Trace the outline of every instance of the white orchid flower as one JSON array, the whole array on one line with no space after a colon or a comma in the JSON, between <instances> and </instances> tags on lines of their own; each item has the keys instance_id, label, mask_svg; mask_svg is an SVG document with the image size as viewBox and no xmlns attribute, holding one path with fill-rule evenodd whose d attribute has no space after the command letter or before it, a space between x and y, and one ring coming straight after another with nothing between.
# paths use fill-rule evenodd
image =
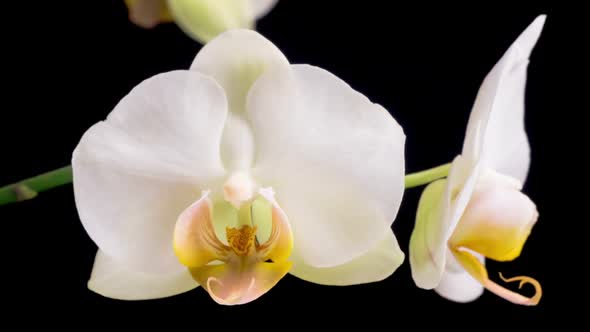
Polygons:
<instances>
[{"instance_id":1,"label":"white orchid flower","mask_svg":"<svg viewBox=\"0 0 590 332\"><path fill-rule=\"evenodd\" d=\"M84 227L99 249L88 286L91 290L108 297L120 299L144 299L164 297L188 291L200 285L220 304L238 304L252 301L270 289L288 272L310 282L331 285L351 285L382 280L394 272L405 258L390 227L398 211L404 188L404 132L384 108L375 104L327 71L308 65L290 65L285 56L270 42L252 30L230 30L208 43L197 55L189 71L174 71L155 76L141 83L122 99L105 121L97 123L86 132L75 150L72 161L76 204Z\"/></svg>"},{"instance_id":2,"label":"white orchid flower","mask_svg":"<svg viewBox=\"0 0 590 332\"><path fill-rule=\"evenodd\" d=\"M420 200L415 226L410 243L410 260L413 279L418 286L425 289L432 289L445 298L459 302L472 301L481 295L484 288L512 302L527 305L535 305L541 298L541 287L537 281L528 277L502 278L505 282L520 281L520 287L526 283L534 284L536 294L528 298L502 287L489 279L484 264L485 257L499 261L509 261L519 256L523 246L538 216L535 204L520 191L528 173L530 161L530 149L524 126L524 94L529 56L540 35L545 19L544 15L538 17L517 39L485 79L478 94L468 124L462 154L454 158L448 178L434 182L426 188Z\"/></svg>"},{"instance_id":3,"label":"white orchid flower","mask_svg":"<svg viewBox=\"0 0 590 332\"><path fill-rule=\"evenodd\" d=\"M279 0L125 0L129 13L129 18L134 24L147 29L152 28L161 23L174 22L190 37L202 43L206 43L224 31L241 28L248 29L254 29L256 20L266 15L276 4Z\"/></svg>"}]
</instances>

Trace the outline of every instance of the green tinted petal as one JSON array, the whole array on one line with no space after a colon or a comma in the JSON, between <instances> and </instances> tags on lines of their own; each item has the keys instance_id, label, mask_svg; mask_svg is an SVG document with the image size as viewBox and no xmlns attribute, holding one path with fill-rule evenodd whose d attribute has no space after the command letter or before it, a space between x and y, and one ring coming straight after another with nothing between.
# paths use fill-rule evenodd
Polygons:
<instances>
[{"instance_id":1,"label":"green tinted petal","mask_svg":"<svg viewBox=\"0 0 590 332\"><path fill-rule=\"evenodd\" d=\"M424 190L420 199L416 217L415 226L410 239L409 255L413 279L418 287L429 289L436 287L440 281L444 267L445 241L440 241L440 237L444 237L444 201L444 195L446 188L447 180L443 179L431 183Z\"/></svg>"}]
</instances>

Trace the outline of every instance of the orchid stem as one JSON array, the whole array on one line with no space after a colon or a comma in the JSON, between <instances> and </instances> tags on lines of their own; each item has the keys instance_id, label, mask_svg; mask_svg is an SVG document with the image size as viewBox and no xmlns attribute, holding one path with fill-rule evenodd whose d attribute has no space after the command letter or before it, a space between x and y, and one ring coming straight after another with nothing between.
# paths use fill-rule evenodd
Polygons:
<instances>
[{"instance_id":1,"label":"orchid stem","mask_svg":"<svg viewBox=\"0 0 590 332\"><path fill-rule=\"evenodd\" d=\"M72 170L71 166L67 166L26 179L0 188L0 205L4 205L23 201L31 199L35 197L40 193L72 182ZM405 180L405 188L411 188L427 184L438 179L447 177L451 164L450 163L422 171L406 175Z\"/></svg>"},{"instance_id":2,"label":"orchid stem","mask_svg":"<svg viewBox=\"0 0 590 332\"><path fill-rule=\"evenodd\" d=\"M3 205L27 200L36 197L38 193L72 182L72 170L71 166L66 166L61 168L26 179L0 188L0 205Z\"/></svg>"},{"instance_id":3,"label":"orchid stem","mask_svg":"<svg viewBox=\"0 0 590 332\"><path fill-rule=\"evenodd\" d=\"M418 172L409 174L405 176L405 187L406 189L428 184L438 179L445 178L448 174L452 163L442 165L433 168Z\"/></svg>"}]
</instances>

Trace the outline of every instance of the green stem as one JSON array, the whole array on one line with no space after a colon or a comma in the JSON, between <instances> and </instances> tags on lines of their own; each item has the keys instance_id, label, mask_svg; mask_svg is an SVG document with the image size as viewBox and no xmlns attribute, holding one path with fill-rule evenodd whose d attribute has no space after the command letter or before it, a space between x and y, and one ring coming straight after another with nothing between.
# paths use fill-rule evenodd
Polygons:
<instances>
[{"instance_id":1,"label":"green stem","mask_svg":"<svg viewBox=\"0 0 590 332\"><path fill-rule=\"evenodd\" d=\"M59 169L55 170L0 188L0 205L24 201L36 197L38 193L72 182L72 170L71 166L66 166ZM427 184L438 179L447 177L451 164L450 163L422 171L406 175L405 180L405 188L411 188Z\"/></svg>"},{"instance_id":2,"label":"green stem","mask_svg":"<svg viewBox=\"0 0 590 332\"><path fill-rule=\"evenodd\" d=\"M55 170L0 188L0 205L23 201L34 198L39 193L72 182L72 170L71 166L66 166L59 169Z\"/></svg>"},{"instance_id":3,"label":"green stem","mask_svg":"<svg viewBox=\"0 0 590 332\"><path fill-rule=\"evenodd\" d=\"M451 163L450 163L422 171L414 173L409 174L405 176L405 187L406 189L424 185L447 176L451 167Z\"/></svg>"}]
</instances>

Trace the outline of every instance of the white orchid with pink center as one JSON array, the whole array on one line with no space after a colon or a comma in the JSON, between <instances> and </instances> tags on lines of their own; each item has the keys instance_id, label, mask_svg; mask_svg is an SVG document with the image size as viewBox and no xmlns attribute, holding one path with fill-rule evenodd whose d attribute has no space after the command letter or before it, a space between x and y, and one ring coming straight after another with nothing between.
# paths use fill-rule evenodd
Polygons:
<instances>
[{"instance_id":1,"label":"white orchid with pink center","mask_svg":"<svg viewBox=\"0 0 590 332\"><path fill-rule=\"evenodd\" d=\"M410 261L414 280L420 288L433 289L443 297L459 302L472 301L481 295L484 288L514 303L526 305L538 304L542 294L540 283L529 277L500 278L507 282L520 281L520 287L529 282L535 289L535 295L529 298L509 290L490 280L484 264L486 258L501 261L509 261L518 257L538 217L536 206L521 190L529 169L530 159L530 149L524 126L524 96L529 56L540 35L545 19L544 15L537 18L518 38L486 77L478 93L468 124L462 154L454 158L448 178L431 183L422 194L410 243Z\"/></svg>"},{"instance_id":2,"label":"white orchid with pink center","mask_svg":"<svg viewBox=\"0 0 590 332\"><path fill-rule=\"evenodd\" d=\"M164 73L147 79L125 96L105 120L96 124L85 133L74 153L72 162L76 203L83 226L99 248L88 287L97 293L116 299L144 299L165 297L188 291L200 285L220 304L240 304L250 302L266 292L288 273L311 282L330 285L349 285L379 281L392 274L405 259L390 228L401 203L404 186L404 132L385 108L375 104L327 71L308 65L291 65L275 46L256 32L248 30L231 30L210 41L197 55L190 69Z\"/></svg>"}]
</instances>

